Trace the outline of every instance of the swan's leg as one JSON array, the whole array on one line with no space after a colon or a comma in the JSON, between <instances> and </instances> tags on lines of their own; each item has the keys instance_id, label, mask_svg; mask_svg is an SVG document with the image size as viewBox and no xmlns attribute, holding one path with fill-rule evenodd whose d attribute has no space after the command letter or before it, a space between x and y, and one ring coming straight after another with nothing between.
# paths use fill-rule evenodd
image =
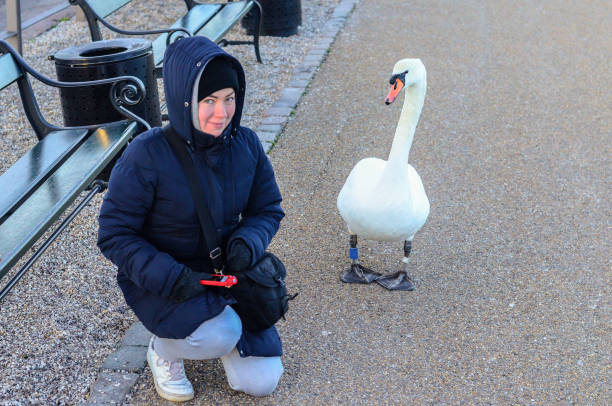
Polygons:
<instances>
[{"instance_id":1,"label":"swan's leg","mask_svg":"<svg viewBox=\"0 0 612 406\"><path fill-rule=\"evenodd\" d=\"M367 284L372 282L378 278L381 274L365 267L359 264L358 259L357 236L356 234L351 234L350 239L350 244L349 255L352 262L351 267L343 272L340 278L344 283L356 283Z\"/></svg>"},{"instance_id":2,"label":"swan's leg","mask_svg":"<svg viewBox=\"0 0 612 406\"><path fill-rule=\"evenodd\" d=\"M404 256L402 260L404 264L404 269L393 273L383 275L376 279L376 282L382 286L390 290L401 290L410 291L415 289L415 284L407 274L409 258L412 246L412 240L406 240L404 243Z\"/></svg>"}]
</instances>

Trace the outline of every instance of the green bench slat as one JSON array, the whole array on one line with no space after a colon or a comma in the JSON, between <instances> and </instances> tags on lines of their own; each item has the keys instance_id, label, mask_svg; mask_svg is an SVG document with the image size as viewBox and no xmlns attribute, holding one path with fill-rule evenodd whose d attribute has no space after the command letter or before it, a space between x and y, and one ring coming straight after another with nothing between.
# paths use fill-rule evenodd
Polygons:
<instances>
[{"instance_id":1,"label":"green bench slat","mask_svg":"<svg viewBox=\"0 0 612 406\"><path fill-rule=\"evenodd\" d=\"M200 31L196 32L196 35L208 37L212 42L217 42L229 31L236 21L240 20L250 9L252 6L252 1L240 1L226 4L221 11L214 16Z\"/></svg>"},{"instance_id":2,"label":"green bench slat","mask_svg":"<svg viewBox=\"0 0 612 406\"><path fill-rule=\"evenodd\" d=\"M83 142L64 162L60 167L39 186L35 192L0 225L0 279L4 276L9 270L29 248L28 242L33 238L38 239L80 194L85 189L90 185L99 173L112 159L136 132L137 124L123 121L116 123L109 124L97 130L87 137Z\"/></svg>"},{"instance_id":3,"label":"green bench slat","mask_svg":"<svg viewBox=\"0 0 612 406\"><path fill-rule=\"evenodd\" d=\"M202 4L194 7L187 12L187 14L175 22L170 28L185 28L191 33L195 33L216 14L223 5L217 4ZM168 34L161 34L158 38L154 40L152 44L155 64L158 65L162 63L166 46L166 42Z\"/></svg>"},{"instance_id":4,"label":"green bench slat","mask_svg":"<svg viewBox=\"0 0 612 406\"><path fill-rule=\"evenodd\" d=\"M89 6L100 16L104 18L111 14L117 10L124 6L132 0L105 0L103 1L94 1L88 2Z\"/></svg>"},{"instance_id":5,"label":"green bench slat","mask_svg":"<svg viewBox=\"0 0 612 406\"><path fill-rule=\"evenodd\" d=\"M47 178L50 173L67 158L80 143L87 134L87 130L75 129L54 132L50 133L38 143L0 176L0 223L27 198L29 191L34 189Z\"/></svg>"},{"instance_id":6,"label":"green bench slat","mask_svg":"<svg viewBox=\"0 0 612 406\"><path fill-rule=\"evenodd\" d=\"M21 71L16 64L11 54L5 54L0 56L0 71L2 74L0 77L0 91L6 87L11 84L16 80L22 75Z\"/></svg>"}]
</instances>

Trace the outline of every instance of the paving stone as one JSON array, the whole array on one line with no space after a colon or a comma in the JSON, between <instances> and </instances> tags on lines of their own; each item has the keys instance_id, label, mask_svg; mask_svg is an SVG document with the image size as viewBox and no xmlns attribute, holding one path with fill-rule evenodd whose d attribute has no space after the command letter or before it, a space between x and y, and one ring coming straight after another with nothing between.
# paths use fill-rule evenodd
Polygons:
<instances>
[{"instance_id":1,"label":"paving stone","mask_svg":"<svg viewBox=\"0 0 612 406\"><path fill-rule=\"evenodd\" d=\"M323 60L323 55L314 55L308 54L304 59L303 63L307 64L311 64L315 66L319 66Z\"/></svg>"},{"instance_id":2,"label":"paving stone","mask_svg":"<svg viewBox=\"0 0 612 406\"><path fill-rule=\"evenodd\" d=\"M311 70L314 72L319 66L321 62L321 59L314 59L305 57L301 64L304 68L305 69Z\"/></svg>"},{"instance_id":3,"label":"paving stone","mask_svg":"<svg viewBox=\"0 0 612 406\"><path fill-rule=\"evenodd\" d=\"M298 80L306 80L310 81L313 78L315 69L311 69L310 71L304 72L296 73L293 75L293 79Z\"/></svg>"},{"instance_id":4,"label":"paving stone","mask_svg":"<svg viewBox=\"0 0 612 406\"><path fill-rule=\"evenodd\" d=\"M327 53L329 48L329 46L325 45L319 45L315 44L310 50L309 53L314 52L320 52Z\"/></svg>"},{"instance_id":5,"label":"paving stone","mask_svg":"<svg viewBox=\"0 0 612 406\"><path fill-rule=\"evenodd\" d=\"M142 370L144 368L146 361L146 357L147 347L137 346L122 346L116 351L108 356L102 368L105 369L135 372Z\"/></svg>"},{"instance_id":6,"label":"paving stone","mask_svg":"<svg viewBox=\"0 0 612 406\"><path fill-rule=\"evenodd\" d=\"M335 37L331 36L327 36L320 40L312 46L311 51L316 51L321 50L327 52L329 51L333 42L335 38Z\"/></svg>"},{"instance_id":7,"label":"paving stone","mask_svg":"<svg viewBox=\"0 0 612 406\"><path fill-rule=\"evenodd\" d=\"M283 126L284 125L276 124L268 124L264 125L260 125L257 129L257 133L266 132L278 133L282 130Z\"/></svg>"},{"instance_id":8,"label":"paving stone","mask_svg":"<svg viewBox=\"0 0 612 406\"><path fill-rule=\"evenodd\" d=\"M309 85L310 81L310 79L292 79L289 84L288 86L290 87L299 88L305 88Z\"/></svg>"},{"instance_id":9,"label":"paving stone","mask_svg":"<svg viewBox=\"0 0 612 406\"><path fill-rule=\"evenodd\" d=\"M294 71L294 76L297 75L307 74L312 76L314 73L317 67L310 64L306 64L302 63L296 67Z\"/></svg>"},{"instance_id":10,"label":"paving stone","mask_svg":"<svg viewBox=\"0 0 612 406\"><path fill-rule=\"evenodd\" d=\"M265 142L274 143L279 133L279 132L262 131L257 133L261 142Z\"/></svg>"},{"instance_id":11,"label":"paving stone","mask_svg":"<svg viewBox=\"0 0 612 406\"><path fill-rule=\"evenodd\" d=\"M143 346L147 347L151 338L152 334L146 329L142 323L136 322L128 329L122 341L121 346Z\"/></svg>"},{"instance_id":12,"label":"paving stone","mask_svg":"<svg viewBox=\"0 0 612 406\"><path fill-rule=\"evenodd\" d=\"M331 45L335 40L336 34L332 35L328 34L329 35L324 35L320 37L317 43L317 46L329 48Z\"/></svg>"},{"instance_id":13,"label":"paving stone","mask_svg":"<svg viewBox=\"0 0 612 406\"><path fill-rule=\"evenodd\" d=\"M327 51L322 49L312 49L308 52L307 57L312 56L323 56L327 54Z\"/></svg>"},{"instance_id":14,"label":"paving stone","mask_svg":"<svg viewBox=\"0 0 612 406\"><path fill-rule=\"evenodd\" d=\"M263 125L268 125L272 124L272 125L276 124L283 125L285 124L288 118L288 116L266 116L261 122L260 126Z\"/></svg>"},{"instance_id":15,"label":"paving stone","mask_svg":"<svg viewBox=\"0 0 612 406\"><path fill-rule=\"evenodd\" d=\"M270 108L266 111L265 116L289 116L294 111L291 107L281 106L276 106L276 104Z\"/></svg>"},{"instance_id":16,"label":"paving stone","mask_svg":"<svg viewBox=\"0 0 612 406\"><path fill-rule=\"evenodd\" d=\"M293 108L295 108L305 89L306 88L286 88L281 91L280 99L279 100L279 104L287 106Z\"/></svg>"},{"instance_id":17,"label":"paving stone","mask_svg":"<svg viewBox=\"0 0 612 406\"><path fill-rule=\"evenodd\" d=\"M350 13L353 9L355 5L355 2L351 0L345 0L336 7L332 15L332 18L346 18Z\"/></svg>"},{"instance_id":18,"label":"paving stone","mask_svg":"<svg viewBox=\"0 0 612 406\"><path fill-rule=\"evenodd\" d=\"M339 28L343 25L344 21L343 19L330 19L323 27L322 32L327 33L333 33L334 36L337 32L338 32Z\"/></svg>"},{"instance_id":19,"label":"paving stone","mask_svg":"<svg viewBox=\"0 0 612 406\"><path fill-rule=\"evenodd\" d=\"M121 404L126 396L129 392L131 387L136 381L139 375L136 373L131 372L105 371L99 374L97 380L92 384L87 404L94 405L108 405Z\"/></svg>"}]
</instances>

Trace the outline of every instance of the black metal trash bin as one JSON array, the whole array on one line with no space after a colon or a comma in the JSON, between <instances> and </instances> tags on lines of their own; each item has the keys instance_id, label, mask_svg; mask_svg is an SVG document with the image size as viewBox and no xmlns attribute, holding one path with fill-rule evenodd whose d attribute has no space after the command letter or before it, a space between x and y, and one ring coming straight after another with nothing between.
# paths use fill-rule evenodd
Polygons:
<instances>
[{"instance_id":1,"label":"black metal trash bin","mask_svg":"<svg viewBox=\"0 0 612 406\"><path fill-rule=\"evenodd\" d=\"M67 48L56 53L53 57L55 63L58 80L67 82L96 80L126 75L136 76L145 84L146 98L134 106L127 107L130 111L144 119L152 126L161 126L161 114L156 79L154 73L154 63L151 42L143 39L128 38L99 41ZM60 88L60 94L65 126L71 126L101 124L125 119L112 105L109 98L111 84L83 88Z\"/></svg>"},{"instance_id":2,"label":"black metal trash bin","mask_svg":"<svg viewBox=\"0 0 612 406\"><path fill-rule=\"evenodd\" d=\"M301 4L301 0L258 0L262 8L263 13L263 17L261 25L261 35L272 36L285 37L297 34L297 27L302 24ZM253 11L249 11L241 21L243 28L246 28L248 35L254 35L254 18Z\"/></svg>"}]
</instances>

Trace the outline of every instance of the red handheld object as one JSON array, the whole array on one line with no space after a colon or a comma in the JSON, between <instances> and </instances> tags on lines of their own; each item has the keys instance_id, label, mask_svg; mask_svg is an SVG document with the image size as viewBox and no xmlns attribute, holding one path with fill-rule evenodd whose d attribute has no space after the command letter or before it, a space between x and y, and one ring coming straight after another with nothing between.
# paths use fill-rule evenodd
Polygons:
<instances>
[{"instance_id":1,"label":"red handheld object","mask_svg":"<svg viewBox=\"0 0 612 406\"><path fill-rule=\"evenodd\" d=\"M200 284L202 285L211 286L217 286L226 287L228 288L236 284L237 284L238 281L236 277L232 275L215 275L217 274L211 276L222 278L218 281L210 280L200 280Z\"/></svg>"}]
</instances>

